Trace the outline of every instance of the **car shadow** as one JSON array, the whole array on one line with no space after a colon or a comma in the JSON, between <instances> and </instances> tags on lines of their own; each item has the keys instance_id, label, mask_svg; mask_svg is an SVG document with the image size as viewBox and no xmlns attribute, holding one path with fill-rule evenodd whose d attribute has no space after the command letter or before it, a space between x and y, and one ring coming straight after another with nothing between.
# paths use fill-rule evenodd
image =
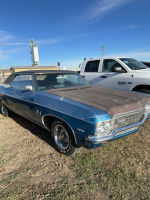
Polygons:
<instances>
[{"instance_id":1,"label":"car shadow","mask_svg":"<svg viewBox=\"0 0 150 200\"><path fill-rule=\"evenodd\" d=\"M52 143L51 133L47 130L41 127L33 122L32 122L29 120L14 113L9 117L13 120L18 124L23 127L23 128L28 130L34 135L38 137L42 140L49 144L51 147L55 149L53 142Z\"/></svg>"}]
</instances>

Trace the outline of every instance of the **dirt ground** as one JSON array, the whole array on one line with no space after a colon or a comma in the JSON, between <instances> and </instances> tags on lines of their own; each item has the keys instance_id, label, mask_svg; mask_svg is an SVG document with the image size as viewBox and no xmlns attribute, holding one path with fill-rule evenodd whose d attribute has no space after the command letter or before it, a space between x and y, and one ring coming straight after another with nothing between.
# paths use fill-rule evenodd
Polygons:
<instances>
[{"instance_id":1,"label":"dirt ground","mask_svg":"<svg viewBox=\"0 0 150 200\"><path fill-rule=\"evenodd\" d=\"M15 114L10 118L5 118L0 113L0 199L23 199L27 200L32 199L68 199L72 200L81 199L93 200L122 199L128 200L129 199L139 200L150 199L150 120L145 123L138 132L129 136L110 142L104 147L93 150L82 149L80 153L72 157L67 157L58 153L53 147L51 140L50 133L42 128L23 118Z\"/></svg>"}]
</instances>

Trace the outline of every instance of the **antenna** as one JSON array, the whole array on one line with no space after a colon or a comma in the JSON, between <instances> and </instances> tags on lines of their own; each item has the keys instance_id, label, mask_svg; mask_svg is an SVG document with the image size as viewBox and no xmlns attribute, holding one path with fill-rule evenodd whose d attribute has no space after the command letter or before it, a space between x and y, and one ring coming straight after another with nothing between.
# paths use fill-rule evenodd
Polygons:
<instances>
[{"instance_id":1,"label":"antenna","mask_svg":"<svg viewBox=\"0 0 150 200\"><path fill-rule=\"evenodd\" d=\"M38 66L39 62L38 48L35 44L33 39L31 39L30 38L29 43L31 50L30 54L31 53L32 66Z\"/></svg>"},{"instance_id":2,"label":"antenna","mask_svg":"<svg viewBox=\"0 0 150 200\"><path fill-rule=\"evenodd\" d=\"M104 47L106 46L101 46L101 49L99 50L102 50L102 58L104 55Z\"/></svg>"}]
</instances>

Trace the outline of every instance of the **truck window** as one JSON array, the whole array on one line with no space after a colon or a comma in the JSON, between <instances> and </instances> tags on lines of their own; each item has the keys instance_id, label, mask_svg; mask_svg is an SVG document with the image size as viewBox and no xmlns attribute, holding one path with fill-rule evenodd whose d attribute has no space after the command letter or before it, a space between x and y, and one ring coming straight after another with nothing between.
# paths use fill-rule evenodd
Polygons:
<instances>
[{"instance_id":1,"label":"truck window","mask_svg":"<svg viewBox=\"0 0 150 200\"><path fill-rule=\"evenodd\" d=\"M112 59L106 59L103 61L103 65L102 72L113 72L113 68L117 66L122 68L122 70L126 70L121 66L123 65L121 65L116 61Z\"/></svg>"},{"instance_id":2,"label":"truck window","mask_svg":"<svg viewBox=\"0 0 150 200\"><path fill-rule=\"evenodd\" d=\"M85 72L98 72L98 71L100 60L95 60L93 61L88 61L85 68Z\"/></svg>"}]
</instances>

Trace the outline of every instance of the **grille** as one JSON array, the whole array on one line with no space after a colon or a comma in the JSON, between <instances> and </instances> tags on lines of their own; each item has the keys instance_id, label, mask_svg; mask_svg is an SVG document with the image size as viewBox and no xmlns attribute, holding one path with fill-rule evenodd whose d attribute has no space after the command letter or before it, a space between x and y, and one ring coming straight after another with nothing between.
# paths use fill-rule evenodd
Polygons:
<instances>
[{"instance_id":1,"label":"grille","mask_svg":"<svg viewBox=\"0 0 150 200\"><path fill-rule=\"evenodd\" d=\"M113 129L121 128L122 127L132 124L136 123L142 120L145 114L145 109L141 109L143 110L132 112L127 114L121 115L114 117L113 122Z\"/></svg>"},{"instance_id":2,"label":"grille","mask_svg":"<svg viewBox=\"0 0 150 200\"><path fill-rule=\"evenodd\" d=\"M140 126L137 126L135 127L121 131L116 133L115 136L115 137L119 135L126 134L124 133L129 133L129 132L137 130L139 127Z\"/></svg>"}]
</instances>

